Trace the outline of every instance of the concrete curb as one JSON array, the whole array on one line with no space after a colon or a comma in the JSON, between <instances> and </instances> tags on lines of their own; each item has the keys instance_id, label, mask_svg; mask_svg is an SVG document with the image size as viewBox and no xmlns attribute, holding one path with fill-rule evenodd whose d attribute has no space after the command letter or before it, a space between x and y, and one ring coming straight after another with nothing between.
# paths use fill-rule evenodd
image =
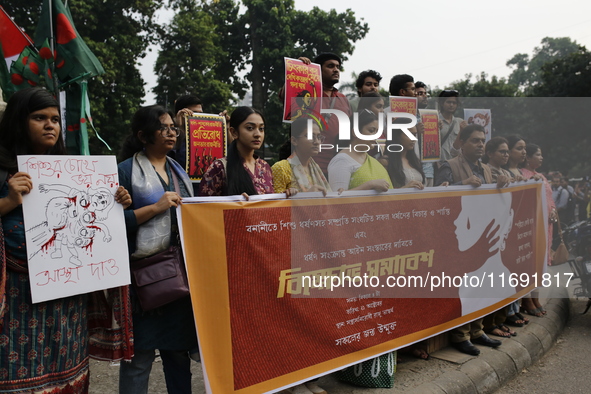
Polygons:
<instances>
[{"instance_id":1,"label":"concrete curb","mask_svg":"<svg viewBox=\"0 0 591 394\"><path fill-rule=\"evenodd\" d=\"M568 321L570 301L569 297L549 299L545 307L548 312L544 318L528 317L531 323L518 330L518 336L504 339L503 344L496 349L486 349L477 357L463 364L459 371L448 372L432 381L420 385L408 393L452 394L471 393L491 393L497 390L504 384L519 374L523 369L528 367L540 359L556 342L560 334Z\"/></svg>"}]
</instances>

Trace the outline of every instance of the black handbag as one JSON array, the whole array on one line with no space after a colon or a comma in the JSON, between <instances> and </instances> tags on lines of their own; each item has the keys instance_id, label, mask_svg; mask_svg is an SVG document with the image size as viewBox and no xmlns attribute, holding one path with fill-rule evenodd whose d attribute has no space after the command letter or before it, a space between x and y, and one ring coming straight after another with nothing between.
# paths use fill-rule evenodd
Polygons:
<instances>
[{"instance_id":1,"label":"black handbag","mask_svg":"<svg viewBox=\"0 0 591 394\"><path fill-rule=\"evenodd\" d=\"M187 275L181 248L180 246L172 245L165 250L148 257L137 260L131 262L132 282L136 295L143 310L148 311L170 303L186 296L190 294ZM176 175L172 169L172 178L176 191L180 196L180 191ZM178 231L172 233L178 236Z\"/></svg>"},{"instance_id":2,"label":"black handbag","mask_svg":"<svg viewBox=\"0 0 591 394\"><path fill-rule=\"evenodd\" d=\"M167 250L139 260L133 261L131 266L132 272L132 281L137 297L142 308L145 312L167 304L189 295L189 289L187 276L183 258L180 246L170 246Z\"/></svg>"}]
</instances>

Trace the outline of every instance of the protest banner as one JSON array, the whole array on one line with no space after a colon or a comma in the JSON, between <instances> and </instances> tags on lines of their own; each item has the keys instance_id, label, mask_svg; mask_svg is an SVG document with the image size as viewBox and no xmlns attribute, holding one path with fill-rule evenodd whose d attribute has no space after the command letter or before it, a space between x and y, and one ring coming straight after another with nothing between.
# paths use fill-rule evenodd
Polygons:
<instances>
[{"instance_id":1,"label":"protest banner","mask_svg":"<svg viewBox=\"0 0 591 394\"><path fill-rule=\"evenodd\" d=\"M308 65L299 60L285 57L285 86L284 107L283 122L291 122L302 116L311 116L320 120L320 110L321 102L317 98L322 96L322 89L321 70L320 65L312 63Z\"/></svg>"},{"instance_id":2,"label":"protest banner","mask_svg":"<svg viewBox=\"0 0 591 394\"><path fill-rule=\"evenodd\" d=\"M438 115L437 110L419 109L421 120L424 126L424 133L420 136L421 140L420 149L421 154L420 159L424 162L436 162L440 160L441 151L440 136L438 121Z\"/></svg>"},{"instance_id":3,"label":"protest banner","mask_svg":"<svg viewBox=\"0 0 591 394\"><path fill-rule=\"evenodd\" d=\"M492 128L491 109L464 109L464 118L468 124L477 124L483 126L485 130L485 136L487 142L492 138Z\"/></svg>"},{"instance_id":4,"label":"protest banner","mask_svg":"<svg viewBox=\"0 0 591 394\"><path fill-rule=\"evenodd\" d=\"M394 191L368 196L360 192L350 192L357 197L248 201L206 203L207 199L197 197L195 204L185 203L180 207L183 242L207 390L212 393L263 393L275 391L345 367L438 334L495 311L541 285L546 251L545 201L541 183L530 183L499 190L489 184L476 190L470 187L435 188L433 192Z\"/></svg>"},{"instance_id":5,"label":"protest banner","mask_svg":"<svg viewBox=\"0 0 591 394\"><path fill-rule=\"evenodd\" d=\"M218 115L201 113L195 113L191 116L188 116L185 122L186 141L188 141L186 153L186 166L185 170L191 179L199 182L213 161L226 156L227 143L226 118Z\"/></svg>"},{"instance_id":6,"label":"protest banner","mask_svg":"<svg viewBox=\"0 0 591 394\"><path fill-rule=\"evenodd\" d=\"M18 156L19 171L27 172L32 177L33 189L23 197L23 210L32 298L34 303L130 284L129 259L123 210L122 206L115 202L114 195L119 185L115 156L29 156Z\"/></svg>"}]
</instances>

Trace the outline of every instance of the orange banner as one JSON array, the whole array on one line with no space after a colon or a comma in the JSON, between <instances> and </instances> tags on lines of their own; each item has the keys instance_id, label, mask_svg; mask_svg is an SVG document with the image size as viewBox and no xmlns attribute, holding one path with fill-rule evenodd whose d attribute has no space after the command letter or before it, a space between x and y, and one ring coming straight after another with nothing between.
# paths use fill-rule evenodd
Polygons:
<instances>
[{"instance_id":1,"label":"orange banner","mask_svg":"<svg viewBox=\"0 0 591 394\"><path fill-rule=\"evenodd\" d=\"M449 188L445 191L406 193L394 191L382 195L340 198L182 204L181 211L185 255L207 387L214 393L257 393L272 392L430 337L490 313L541 285L546 249L546 239L541 184L532 183L503 189L463 190Z\"/></svg>"}]
</instances>

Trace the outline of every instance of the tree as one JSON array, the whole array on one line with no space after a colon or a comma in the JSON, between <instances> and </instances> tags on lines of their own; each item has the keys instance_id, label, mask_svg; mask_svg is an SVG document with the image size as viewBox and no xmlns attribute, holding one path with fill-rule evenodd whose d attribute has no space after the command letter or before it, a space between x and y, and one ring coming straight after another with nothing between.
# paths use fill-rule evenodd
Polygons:
<instances>
[{"instance_id":1,"label":"tree","mask_svg":"<svg viewBox=\"0 0 591 394\"><path fill-rule=\"evenodd\" d=\"M321 52L330 51L340 55L345 61L354 49L353 43L363 38L368 30L367 24L358 22L350 9L340 14L334 10L324 11L316 7L308 12L295 10L293 0L243 0L244 12L240 14L240 9L235 0L174 0L172 6L178 10L170 28L165 30L163 46L157 65L158 85L154 90L162 103L165 99L163 93L168 92L168 102L180 92L189 90L208 102L205 97L211 90L218 95L209 99L229 102L226 87L230 88L234 94L241 98L249 81L252 91L252 106L265 112L267 127L266 144L275 149L287 139L288 128L281 121L283 103L276 94L284 83L284 57L312 57ZM249 67L244 80L238 76ZM191 16L180 16L184 13Z\"/></svg>"},{"instance_id":2,"label":"tree","mask_svg":"<svg viewBox=\"0 0 591 394\"><path fill-rule=\"evenodd\" d=\"M89 81L89 94L94 123L100 134L114 150L109 152L103 144L95 138L90 138L90 153L116 153L129 130L130 121L133 114L141 104L144 93L144 82L138 70L139 61L144 57L147 46L152 42L158 27L154 20L154 12L162 5L162 0L118 0L106 2L99 0L69 0L68 4L78 31L88 46L101 62L107 73ZM31 35L34 31L39 17L41 2L25 2L14 0L5 0L2 5L21 27Z\"/></svg>"},{"instance_id":3,"label":"tree","mask_svg":"<svg viewBox=\"0 0 591 394\"><path fill-rule=\"evenodd\" d=\"M559 97L587 97L591 96L591 53L584 47L580 47L577 51L564 58L554 60L546 63L542 66L540 74L540 83L533 90L534 96Z\"/></svg>"},{"instance_id":4,"label":"tree","mask_svg":"<svg viewBox=\"0 0 591 394\"><path fill-rule=\"evenodd\" d=\"M211 14L205 11L203 7L192 1L182 1L175 4L177 11L170 24L165 28L160 41L161 47L155 66L155 71L158 76L158 82L153 91L157 96L157 102L171 107L177 97L187 94L195 94L203 100L205 112L219 112L227 107L233 97L232 87L230 75L223 75L226 66L217 67L227 61L227 52L222 38Z\"/></svg>"},{"instance_id":5,"label":"tree","mask_svg":"<svg viewBox=\"0 0 591 394\"><path fill-rule=\"evenodd\" d=\"M591 63L591 53L584 47L580 47L577 51L565 57L545 63L540 69L540 83L532 89L532 96L537 97L545 97L533 99L536 103L535 110L540 126L536 131L536 140L543 149L545 160L551 163L551 168L570 173L572 169L578 170L578 175L588 175L591 168L588 159L591 148L591 139L588 132L588 123L586 115L591 105Z\"/></svg>"},{"instance_id":6,"label":"tree","mask_svg":"<svg viewBox=\"0 0 591 394\"><path fill-rule=\"evenodd\" d=\"M249 29L245 39L252 57L251 71L246 77L251 83L253 94L253 106L264 110L267 123L273 126L274 132L266 135L266 141L275 151L287 138L289 128L275 126L281 124L283 103L279 99L276 93L284 83L284 57L298 58L303 55L312 59L319 53L329 51L340 55L344 63L354 49L354 43L364 38L369 30L367 23L358 22L352 9L339 14L335 10L325 11L315 7L309 12L294 10L294 2L290 0L245 0L244 5L248 8L242 19L242 25ZM259 23L262 19L266 23Z\"/></svg>"},{"instance_id":7,"label":"tree","mask_svg":"<svg viewBox=\"0 0 591 394\"><path fill-rule=\"evenodd\" d=\"M541 42L541 46L534 48L531 60L528 54L519 53L505 63L507 66L514 69L509 78L509 83L517 85L527 93L532 88L541 82L541 76L540 72L543 65L547 62L566 57L570 54L578 51L581 47L574 41L567 37L557 38L545 37Z\"/></svg>"}]
</instances>

